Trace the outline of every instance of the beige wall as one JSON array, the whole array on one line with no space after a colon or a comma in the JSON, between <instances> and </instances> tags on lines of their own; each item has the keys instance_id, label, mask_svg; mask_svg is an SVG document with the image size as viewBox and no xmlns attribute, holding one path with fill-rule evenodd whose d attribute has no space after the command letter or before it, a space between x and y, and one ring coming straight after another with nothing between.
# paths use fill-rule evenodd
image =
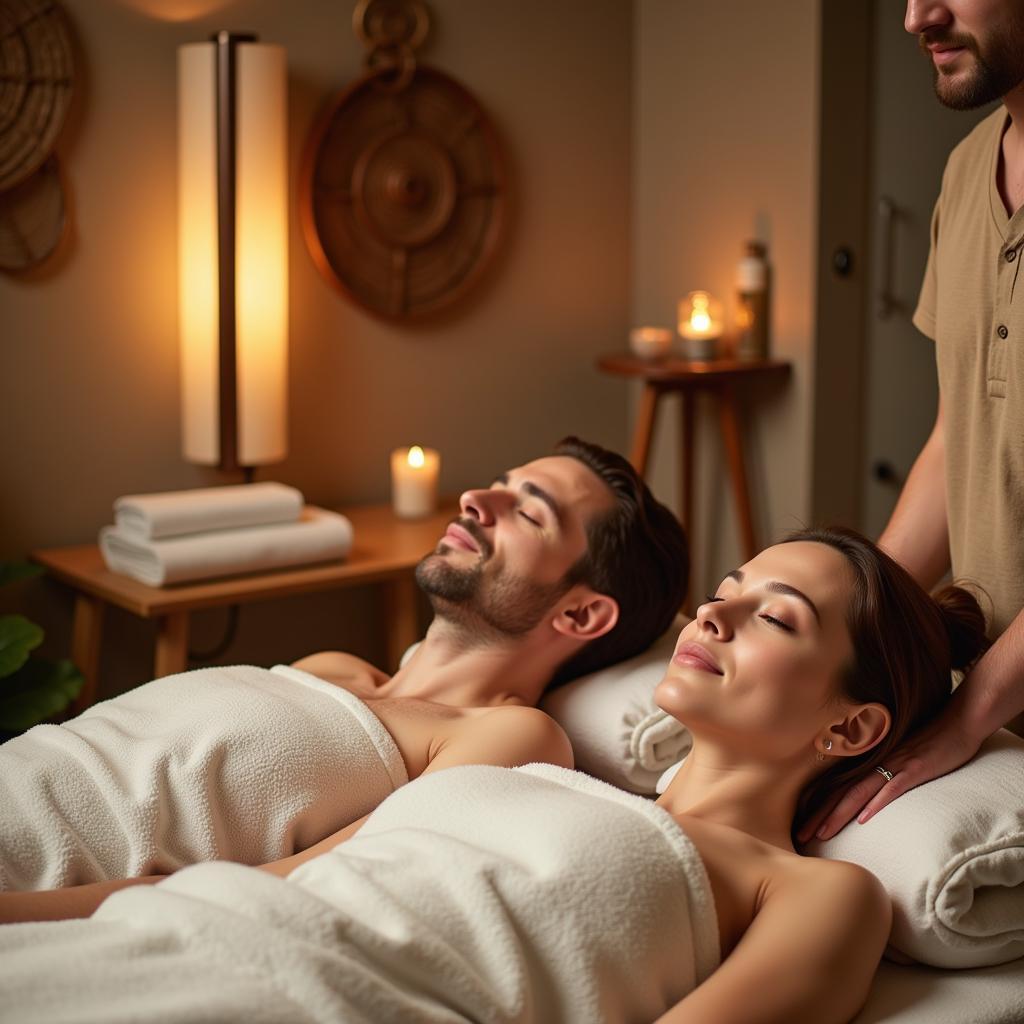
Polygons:
<instances>
[{"instance_id":1,"label":"beige wall","mask_svg":"<svg viewBox=\"0 0 1024 1024\"><path fill-rule=\"evenodd\" d=\"M176 325L175 143L176 47L224 27L253 32L288 49L292 210L290 262L291 454L286 462L258 474L297 485L317 504L387 499L387 453L393 446L417 442L433 445L443 453L442 487L454 492L539 453L567 431L620 447L626 434L626 391L591 368L596 354L621 346L629 321L629 224L632 8L622 0L429 0L435 21L426 59L466 83L492 115L509 151L516 191L515 223L498 268L469 301L441 323L409 329L382 324L347 303L317 274L299 234L294 199L295 173L302 145L320 105L360 73L362 51L350 28L351 3L326 0L219 2L215 0L63 0L80 44L79 115L62 145L75 213L73 242L50 272L25 280L0 276L0 393L5 427L0 463L0 557L16 557L35 547L92 541L118 494L222 483L215 473L186 465L180 457ZM342 646L376 658L382 648L369 596L339 595L245 609L239 639L224 660L261 662L295 657L316 647ZM117 612L110 617L102 673L106 692L122 689L148 673L152 627ZM52 653L67 654L71 601L59 585L38 581L0 599L36 614L50 628ZM196 645L207 646L219 636L223 612L196 615ZM164 20L174 10L193 15L189 21Z\"/></svg>"},{"instance_id":2,"label":"beige wall","mask_svg":"<svg viewBox=\"0 0 1024 1024\"><path fill-rule=\"evenodd\" d=\"M382 324L346 303L317 274L301 239L291 203L291 454L286 462L260 474L300 486L311 501L327 504L387 498L386 454L392 446L421 440L443 451L443 488L454 492L540 451L569 430L624 449L630 432L627 389L590 369L596 354L622 347L630 323L674 323L676 299L698 286L730 299L734 266L747 236L767 239L774 271L773 350L795 364L789 385L752 393L748 458L761 538L767 540L810 516L818 65L818 0L700 2L673 0L429 0L435 22L427 59L465 82L491 113L507 145L516 181L516 221L500 264L473 298L443 322L410 330ZM175 276L175 50L219 27L249 30L288 48L292 182L303 142L321 103L360 72L361 51L351 31L347 2L65 0L82 49L81 110L63 145L75 209L75 238L52 272L27 281L0 277L0 393L6 430L1 459L0 557L18 556L33 547L91 541L120 493L213 484L217 474L186 465L179 454ZM268 662L335 645L378 659L383 651L376 606L369 594L340 594L246 608L238 639L222 660ZM700 595L740 559L728 485L713 421L703 416L693 593ZM114 692L148 675L153 626L114 612L101 671L105 692ZM53 654L67 653L71 600L58 584L36 581L0 599L30 611L50 627ZM666 416L657 446L653 483L663 499L676 501L674 417ZM224 612L195 615L195 644L208 647L220 634ZM192 12L192 20L174 23L159 16L169 10Z\"/></svg>"},{"instance_id":3,"label":"beige wall","mask_svg":"<svg viewBox=\"0 0 1024 1024\"><path fill-rule=\"evenodd\" d=\"M734 272L745 238L766 239L773 272L772 355L792 360L795 371L786 387L758 388L748 395L748 471L761 543L806 521L810 513L810 444L815 293L818 55L818 0L736 0L680 3L675 0L639 0L636 6L634 62L633 322L674 325L677 299L694 289L707 289L731 306ZM696 524L692 544L695 568L691 594L700 598L741 560L729 486L714 419L705 411L697 423L703 439L698 454ZM666 404L657 435L653 479L664 498L676 502L678 453L675 402Z\"/></svg>"}]
</instances>

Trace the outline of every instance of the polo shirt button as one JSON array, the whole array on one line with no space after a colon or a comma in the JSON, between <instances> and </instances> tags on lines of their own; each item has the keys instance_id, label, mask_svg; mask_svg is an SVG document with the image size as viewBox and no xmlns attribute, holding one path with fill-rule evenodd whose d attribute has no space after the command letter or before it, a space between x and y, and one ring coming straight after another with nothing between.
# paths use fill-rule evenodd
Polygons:
<instances>
[{"instance_id":1,"label":"polo shirt button","mask_svg":"<svg viewBox=\"0 0 1024 1024\"><path fill-rule=\"evenodd\" d=\"M1009 331L1005 325L998 325L997 332L998 336L1002 339L1007 339Z\"/></svg>"},{"instance_id":2,"label":"polo shirt button","mask_svg":"<svg viewBox=\"0 0 1024 1024\"><path fill-rule=\"evenodd\" d=\"M1007 262L1013 262L1016 257L1016 250L1011 248L1005 252L1005 258Z\"/></svg>"}]
</instances>

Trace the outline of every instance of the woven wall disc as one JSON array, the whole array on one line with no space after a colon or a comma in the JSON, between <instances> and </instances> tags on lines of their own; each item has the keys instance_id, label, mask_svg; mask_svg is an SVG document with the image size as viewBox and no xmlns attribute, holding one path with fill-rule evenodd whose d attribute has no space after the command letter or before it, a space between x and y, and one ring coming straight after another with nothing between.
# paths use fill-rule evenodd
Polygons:
<instances>
[{"instance_id":1,"label":"woven wall disc","mask_svg":"<svg viewBox=\"0 0 1024 1024\"><path fill-rule=\"evenodd\" d=\"M0 0L0 193L28 179L46 160L63 125L72 94L73 78L72 52L68 30L61 10L53 0Z\"/></svg>"},{"instance_id":2,"label":"woven wall disc","mask_svg":"<svg viewBox=\"0 0 1024 1024\"><path fill-rule=\"evenodd\" d=\"M58 158L54 154L29 178L12 188L0 193L0 271L19 272L28 270L44 262L57 248L66 230L65 204Z\"/></svg>"},{"instance_id":3,"label":"woven wall disc","mask_svg":"<svg viewBox=\"0 0 1024 1024\"><path fill-rule=\"evenodd\" d=\"M401 90L388 89L386 73L366 75L337 97L311 135L303 167L300 201L305 239L320 272L346 295L378 316L402 322L431 314L451 305L472 288L496 252L506 222L507 182L504 162L494 130L480 106L461 85L439 71L419 66Z\"/></svg>"}]
</instances>

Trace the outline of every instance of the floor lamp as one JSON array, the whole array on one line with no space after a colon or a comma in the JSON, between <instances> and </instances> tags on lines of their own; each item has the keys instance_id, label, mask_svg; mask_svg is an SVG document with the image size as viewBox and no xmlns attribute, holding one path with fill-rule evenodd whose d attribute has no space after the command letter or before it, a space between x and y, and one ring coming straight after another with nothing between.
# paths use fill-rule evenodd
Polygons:
<instances>
[{"instance_id":1,"label":"floor lamp","mask_svg":"<svg viewBox=\"0 0 1024 1024\"><path fill-rule=\"evenodd\" d=\"M183 450L186 460L232 472L242 468L251 480L253 467L282 460L287 452L287 112L286 65L283 47L258 43L253 36L220 32L208 42L184 45L179 51L179 309L182 369Z\"/></svg>"}]
</instances>

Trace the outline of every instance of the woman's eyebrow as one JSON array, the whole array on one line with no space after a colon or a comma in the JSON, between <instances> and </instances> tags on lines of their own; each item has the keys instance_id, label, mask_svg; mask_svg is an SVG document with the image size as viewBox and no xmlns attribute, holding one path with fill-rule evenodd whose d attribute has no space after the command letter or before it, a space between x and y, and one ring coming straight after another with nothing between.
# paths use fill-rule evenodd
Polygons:
<instances>
[{"instance_id":1,"label":"woman's eyebrow","mask_svg":"<svg viewBox=\"0 0 1024 1024\"><path fill-rule=\"evenodd\" d=\"M820 614L815 604L808 596L798 589L788 584L773 580L766 585L766 589L771 592L794 597L804 602L813 613L819 625L821 624ZM744 572L738 568L727 573L727 577L741 583L744 578Z\"/></svg>"}]
</instances>

